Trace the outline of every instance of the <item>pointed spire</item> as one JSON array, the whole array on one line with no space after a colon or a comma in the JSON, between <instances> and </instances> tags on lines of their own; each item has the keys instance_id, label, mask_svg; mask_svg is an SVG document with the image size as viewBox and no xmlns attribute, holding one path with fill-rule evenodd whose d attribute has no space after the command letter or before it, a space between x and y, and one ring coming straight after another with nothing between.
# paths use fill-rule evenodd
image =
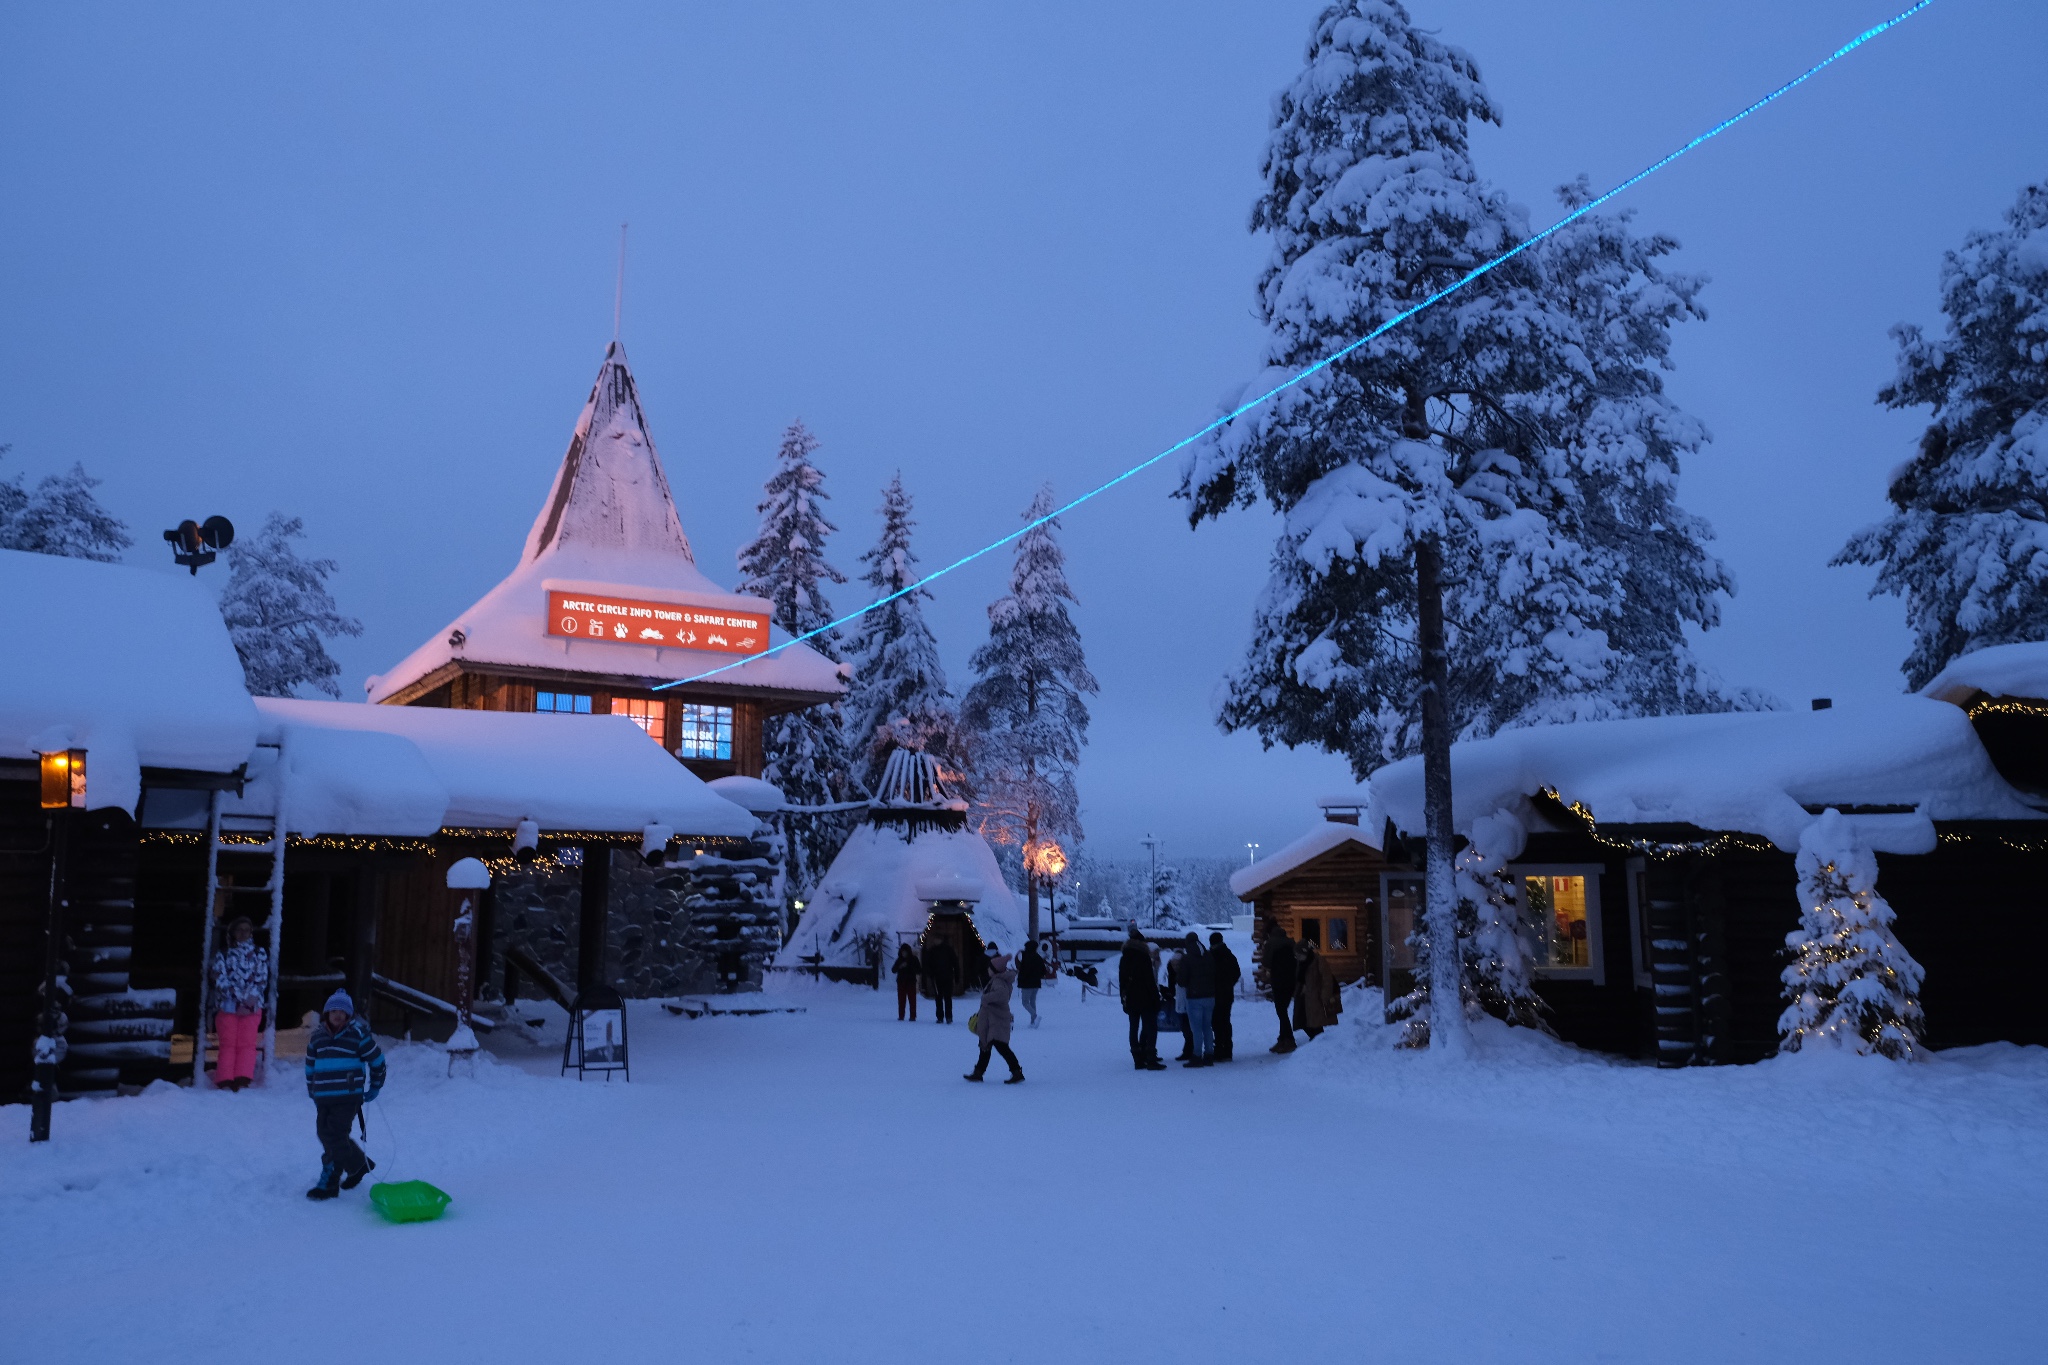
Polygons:
<instances>
[{"instance_id":1,"label":"pointed spire","mask_svg":"<svg viewBox=\"0 0 2048 1365\"><path fill-rule=\"evenodd\" d=\"M521 562L530 562L562 548L678 556L694 565L694 557L680 523L669 487L644 416L622 345L611 342L543 511L531 530Z\"/></svg>"}]
</instances>

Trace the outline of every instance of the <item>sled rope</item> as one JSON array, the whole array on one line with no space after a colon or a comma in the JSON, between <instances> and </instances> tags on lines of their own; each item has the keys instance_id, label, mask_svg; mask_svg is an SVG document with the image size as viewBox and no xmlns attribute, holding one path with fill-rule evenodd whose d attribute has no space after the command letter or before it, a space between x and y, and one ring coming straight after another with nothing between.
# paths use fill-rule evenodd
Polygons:
<instances>
[{"instance_id":1,"label":"sled rope","mask_svg":"<svg viewBox=\"0 0 2048 1365\"><path fill-rule=\"evenodd\" d=\"M937 569L902 588L783 643L683 679L657 685L653 690L663 690L709 678L774 654L849 623L999 549L1132 478L1334 364L1399 325L1455 293L1667 167L1691 151L1741 123L1868 42L1932 5L1935 0L1919 0L1894 16L1863 31L1809 68L1537 233L1474 268L1450 284L1387 319L1366 334L1214 420L1184 438L1016 530Z\"/></svg>"}]
</instances>

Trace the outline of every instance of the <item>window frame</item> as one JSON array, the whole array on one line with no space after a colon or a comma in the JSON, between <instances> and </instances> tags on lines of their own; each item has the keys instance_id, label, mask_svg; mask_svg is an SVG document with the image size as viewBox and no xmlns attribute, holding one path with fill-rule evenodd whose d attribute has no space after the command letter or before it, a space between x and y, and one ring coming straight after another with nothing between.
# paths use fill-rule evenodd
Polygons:
<instances>
[{"instance_id":1,"label":"window frame","mask_svg":"<svg viewBox=\"0 0 2048 1365\"><path fill-rule=\"evenodd\" d=\"M680 698L677 705L674 755L681 760L703 762L733 762L738 746L738 713L735 704L692 701ZM701 722L693 722L690 715L693 710L718 713L712 724L711 752L691 752L686 746L695 735L702 733Z\"/></svg>"},{"instance_id":2,"label":"window frame","mask_svg":"<svg viewBox=\"0 0 2048 1365\"><path fill-rule=\"evenodd\" d=\"M656 743L665 749L668 720L668 699L613 695L610 699L610 714L631 720ZM633 714L633 707L642 708L642 714Z\"/></svg>"},{"instance_id":3,"label":"window frame","mask_svg":"<svg viewBox=\"0 0 2048 1365\"><path fill-rule=\"evenodd\" d=\"M1645 857L1629 858L1625 864L1629 905L1632 968L1634 984L1639 988L1653 987L1653 976L1649 954L1649 937L1647 919L1649 907L1647 880L1649 862Z\"/></svg>"},{"instance_id":4,"label":"window frame","mask_svg":"<svg viewBox=\"0 0 2048 1365\"><path fill-rule=\"evenodd\" d=\"M1514 881L1516 904L1532 959L1532 974L1540 979L1589 981L1596 986L1606 985L1604 930L1600 882L1607 869L1604 864L1514 863L1509 869ZM1586 884L1586 910L1588 965L1581 967L1550 966L1540 961L1546 937L1534 931L1534 918L1527 900L1526 878L1582 876Z\"/></svg>"},{"instance_id":5,"label":"window frame","mask_svg":"<svg viewBox=\"0 0 2048 1365\"><path fill-rule=\"evenodd\" d=\"M589 694L536 689L534 693L534 713L546 715L594 715L594 694ZM557 706L542 707L539 700L543 697L558 698L567 698L573 703L569 709L563 709Z\"/></svg>"}]
</instances>

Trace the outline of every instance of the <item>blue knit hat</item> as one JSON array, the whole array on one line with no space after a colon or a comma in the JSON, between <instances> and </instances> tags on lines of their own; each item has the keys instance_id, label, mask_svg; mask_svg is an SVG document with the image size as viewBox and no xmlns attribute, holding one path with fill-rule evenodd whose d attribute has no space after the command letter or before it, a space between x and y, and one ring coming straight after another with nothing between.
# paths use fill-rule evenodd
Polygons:
<instances>
[{"instance_id":1,"label":"blue knit hat","mask_svg":"<svg viewBox=\"0 0 2048 1365\"><path fill-rule=\"evenodd\" d=\"M338 989L327 999L322 1011L323 1015L329 1013L338 1011L346 1013L353 1017L355 1012L352 999L346 990Z\"/></svg>"}]
</instances>

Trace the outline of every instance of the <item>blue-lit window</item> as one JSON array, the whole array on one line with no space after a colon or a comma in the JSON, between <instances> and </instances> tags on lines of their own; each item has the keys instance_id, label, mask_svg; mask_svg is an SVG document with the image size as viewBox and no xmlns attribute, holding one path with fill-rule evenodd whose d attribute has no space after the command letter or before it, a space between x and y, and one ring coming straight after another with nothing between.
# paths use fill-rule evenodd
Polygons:
<instances>
[{"instance_id":1,"label":"blue-lit window","mask_svg":"<svg viewBox=\"0 0 2048 1365\"><path fill-rule=\"evenodd\" d=\"M538 691L535 695L535 711L543 713L588 715L592 713L592 699L591 695Z\"/></svg>"},{"instance_id":2,"label":"blue-lit window","mask_svg":"<svg viewBox=\"0 0 2048 1365\"><path fill-rule=\"evenodd\" d=\"M681 707L680 735L677 752L681 758L728 760L732 758L734 708L730 707L684 703Z\"/></svg>"}]
</instances>

